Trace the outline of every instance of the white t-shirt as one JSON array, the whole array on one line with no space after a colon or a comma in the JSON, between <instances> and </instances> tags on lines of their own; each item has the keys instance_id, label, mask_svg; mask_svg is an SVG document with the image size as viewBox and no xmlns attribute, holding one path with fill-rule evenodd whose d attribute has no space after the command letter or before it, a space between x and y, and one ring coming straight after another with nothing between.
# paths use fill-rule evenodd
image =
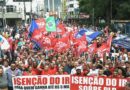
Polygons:
<instances>
[{"instance_id":1,"label":"white t-shirt","mask_svg":"<svg viewBox=\"0 0 130 90\"><path fill-rule=\"evenodd\" d=\"M71 75L76 74L76 70L77 68L81 69L81 73L83 70L82 66L78 66L78 67L72 69L71 71Z\"/></svg>"},{"instance_id":2,"label":"white t-shirt","mask_svg":"<svg viewBox=\"0 0 130 90\"><path fill-rule=\"evenodd\" d=\"M90 72L88 74L90 77L91 75L94 76L98 75L98 73L99 69L93 69L95 70L91 69L90 68Z\"/></svg>"},{"instance_id":3,"label":"white t-shirt","mask_svg":"<svg viewBox=\"0 0 130 90\"><path fill-rule=\"evenodd\" d=\"M9 65L8 67L2 66L4 73L6 73L6 72L10 67Z\"/></svg>"},{"instance_id":4,"label":"white t-shirt","mask_svg":"<svg viewBox=\"0 0 130 90\"><path fill-rule=\"evenodd\" d=\"M126 54L122 55L125 57L125 61L128 61L128 55Z\"/></svg>"}]
</instances>

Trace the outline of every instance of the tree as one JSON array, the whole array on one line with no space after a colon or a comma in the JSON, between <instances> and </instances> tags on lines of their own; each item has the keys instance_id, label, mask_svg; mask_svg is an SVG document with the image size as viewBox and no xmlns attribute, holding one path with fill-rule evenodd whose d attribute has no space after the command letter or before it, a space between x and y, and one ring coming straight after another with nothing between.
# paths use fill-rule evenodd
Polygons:
<instances>
[{"instance_id":1,"label":"tree","mask_svg":"<svg viewBox=\"0 0 130 90\"><path fill-rule=\"evenodd\" d=\"M82 12L88 14L92 17L92 10L94 9L95 16L95 20L98 20L99 18L99 17L103 19L108 23L106 24L110 24L110 20L113 19L130 19L129 14L130 16L130 0L79 0L80 12Z\"/></svg>"}]
</instances>

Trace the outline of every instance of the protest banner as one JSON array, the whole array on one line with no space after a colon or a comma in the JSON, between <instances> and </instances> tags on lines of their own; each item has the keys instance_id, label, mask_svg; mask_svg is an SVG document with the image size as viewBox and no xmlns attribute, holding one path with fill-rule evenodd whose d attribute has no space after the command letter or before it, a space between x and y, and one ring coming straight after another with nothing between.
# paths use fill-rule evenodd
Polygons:
<instances>
[{"instance_id":1,"label":"protest banner","mask_svg":"<svg viewBox=\"0 0 130 90\"><path fill-rule=\"evenodd\" d=\"M127 81L127 79L123 79L119 78L120 79L116 78L112 78L100 77L92 77L88 76L90 77L86 76L88 77L76 76L72 76L71 79L71 90L123 90L125 85Z\"/></svg>"},{"instance_id":2,"label":"protest banner","mask_svg":"<svg viewBox=\"0 0 130 90\"><path fill-rule=\"evenodd\" d=\"M22 76L14 77L13 80L13 86L14 90L70 90L70 75L44 75L40 76L24 76L20 77Z\"/></svg>"},{"instance_id":3,"label":"protest banner","mask_svg":"<svg viewBox=\"0 0 130 90\"><path fill-rule=\"evenodd\" d=\"M126 86L127 79L119 78L112 78L104 77L100 76L102 77L94 76L96 77L88 76L78 76L62 75L43 75L41 76L25 76L19 77L21 76L15 77L13 79L13 86L14 90L124 90L125 88L125 84Z\"/></svg>"}]
</instances>

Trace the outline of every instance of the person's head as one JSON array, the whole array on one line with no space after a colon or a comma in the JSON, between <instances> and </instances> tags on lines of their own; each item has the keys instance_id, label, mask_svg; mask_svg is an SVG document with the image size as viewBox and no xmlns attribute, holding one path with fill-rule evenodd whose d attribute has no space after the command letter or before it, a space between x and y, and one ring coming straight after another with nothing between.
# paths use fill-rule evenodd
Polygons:
<instances>
[{"instance_id":1,"label":"person's head","mask_svg":"<svg viewBox=\"0 0 130 90\"><path fill-rule=\"evenodd\" d=\"M63 74L63 68L61 66L58 70L59 74Z\"/></svg>"},{"instance_id":2,"label":"person's head","mask_svg":"<svg viewBox=\"0 0 130 90\"><path fill-rule=\"evenodd\" d=\"M31 58L28 59L28 64L31 65L33 64L31 63L33 63Z\"/></svg>"},{"instance_id":3,"label":"person's head","mask_svg":"<svg viewBox=\"0 0 130 90\"><path fill-rule=\"evenodd\" d=\"M113 63L109 63L109 68L112 68L113 67Z\"/></svg>"},{"instance_id":4,"label":"person's head","mask_svg":"<svg viewBox=\"0 0 130 90\"><path fill-rule=\"evenodd\" d=\"M61 62L59 61L62 61L62 57L60 55L57 60L57 61Z\"/></svg>"},{"instance_id":5,"label":"person's head","mask_svg":"<svg viewBox=\"0 0 130 90\"><path fill-rule=\"evenodd\" d=\"M105 69L109 70L107 69L109 69L109 65L105 65Z\"/></svg>"},{"instance_id":6,"label":"person's head","mask_svg":"<svg viewBox=\"0 0 130 90\"><path fill-rule=\"evenodd\" d=\"M118 74L121 75L122 75L122 70L120 69L118 69Z\"/></svg>"},{"instance_id":7,"label":"person's head","mask_svg":"<svg viewBox=\"0 0 130 90\"><path fill-rule=\"evenodd\" d=\"M11 65L11 70L15 70L16 69L16 65L15 62L12 62Z\"/></svg>"},{"instance_id":8,"label":"person's head","mask_svg":"<svg viewBox=\"0 0 130 90\"><path fill-rule=\"evenodd\" d=\"M118 72L116 71L114 71L113 76L117 76L118 74Z\"/></svg>"},{"instance_id":9,"label":"person's head","mask_svg":"<svg viewBox=\"0 0 130 90\"><path fill-rule=\"evenodd\" d=\"M80 64L77 62L78 61L74 62L74 67L76 67Z\"/></svg>"},{"instance_id":10,"label":"person's head","mask_svg":"<svg viewBox=\"0 0 130 90\"><path fill-rule=\"evenodd\" d=\"M127 68L130 67L130 62L128 61L126 62L125 63L125 64Z\"/></svg>"},{"instance_id":11,"label":"person's head","mask_svg":"<svg viewBox=\"0 0 130 90\"><path fill-rule=\"evenodd\" d=\"M0 76L4 75L3 74L3 69L1 65L0 67Z\"/></svg>"},{"instance_id":12,"label":"person's head","mask_svg":"<svg viewBox=\"0 0 130 90\"><path fill-rule=\"evenodd\" d=\"M76 68L76 75L81 75L81 69L80 68Z\"/></svg>"},{"instance_id":13,"label":"person's head","mask_svg":"<svg viewBox=\"0 0 130 90\"><path fill-rule=\"evenodd\" d=\"M54 69L52 68L54 68L54 64L52 62L50 65L50 68Z\"/></svg>"},{"instance_id":14,"label":"person's head","mask_svg":"<svg viewBox=\"0 0 130 90\"><path fill-rule=\"evenodd\" d=\"M45 71L48 71L49 70L49 66L47 65L45 65L44 68Z\"/></svg>"},{"instance_id":15,"label":"person's head","mask_svg":"<svg viewBox=\"0 0 130 90\"><path fill-rule=\"evenodd\" d=\"M93 70L97 69L96 68L96 64L93 64L92 67Z\"/></svg>"},{"instance_id":16,"label":"person's head","mask_svg":"<svg viewBox=\"0 0 130 90\"><path fill-rule=\"evenodd\" d=\"M29 66L28 69L29 72L33 71L32 70L32 66Z\"/></svg>"},{"instance_id":17,"label":"person's head","mask_svg":"<svg viewBox=\"0 0 130 90\"><path fill-rule=\"evenodd\" d=\"M104 74L102 73L105 72L101 69L100 68L98 72L99 76Z\"/></svg>"},{"instance_id":18,"label":"person's head","mask_svg":"<svg viewBox=\"0 0 130 90\"><path fill-rule=\"evenodd\" d=\"M127 82L125 86L125 90L130 90L130 82Z\"/></svg>"},{"instance_id":19,"label":"person's head","mask_svg":"<svg viewBox=\"0 0 130 90\"><path fill-rule=\"evenodd\" d=\"M84 64L83 66L83 70L88 70L89 68L88 64Z\"/></svg>"},{"instance_id":20,"label":"person's head","mask_svg":"<svg viewBox=\"0 0 130 90\"><path fill-rule=\"evenodd\" d=\"M10 66L9 65L8 61L4 61L4 66L6 67Z\"/></svg>"},{"instance_id":21,"label":"person's head","mask_svg":"<svg viewBox=\"0 0 130 90\"><path fill-rule=\"evenodd\" d=\"M33 61L33 68L37 68L37 62L35 61Z\"/></svg>"}]
</instances>

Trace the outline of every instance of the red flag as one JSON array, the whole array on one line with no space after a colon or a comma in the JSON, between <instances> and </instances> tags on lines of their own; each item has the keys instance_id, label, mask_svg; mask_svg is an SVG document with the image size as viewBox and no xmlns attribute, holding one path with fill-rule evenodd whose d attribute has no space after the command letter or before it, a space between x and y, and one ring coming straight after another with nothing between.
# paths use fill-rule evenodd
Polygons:
<instances>
[{"instance_id":1,"label":"red flag","mask_svg":"<svg viewBox=\"0 0 130 90\"><path fill-rule=\"evenodd\" d=\"M46 22L45 24L45 19L43 18L39 18L36 20L37 26L38 24L38 29L43 29L41 30L46 31L45 28Z\"/></svg>"},{"instance_id":2,"label":"red flag","mask_svg":"<svg viewBox=\"0 0 130 90\"><path fill-rule=\"evenodd\" d=\"M77 51L79 55L82 53L87 51L87 41L82 41L78 44Z\"/></svg>"},{"instance_id":3,"label":"red flag","mask_svg":"<svg viewBox=\"0 0 130 90\"><path fill-rule=\"evenodd\" d=\"M36 29L38 30L34 30L34 31L31 38L34 40L38 41L42 39L42 35L43 35L40 29Z\"/></svg>"},{"instance_id":4,"label":"red flag","mask_svg":"<svg viewBox=\"0 0 130 90\"><path fill-rule=\"evenodd\" d=\"M37 40L41 40L43 35L46 33L45 26L45 20L42 18L40 18L36 20L37 26L38 24L38 29L36 31L35 29L32 35L32 39Z\"/></svg>"},{"instance_id":5,"label":"red flag","mask_svg":"<svg viewBox=\"0 0 130 90\"><path fill-rule=\"evenodd\" d=\"M64 24L60 23L57 25L57 32L58 34L62 34L62 35L66 32L66 28L65 28Z\"/></svg>"},{"instance_id":6,"label":"red flag","mask_svg":"<svg viewBox=\"0 0 130 90\"><path fill-rule=\"evenodd\" d=\"M109 26L106 26L104 30L105 35L108 36L109 32Z\"/></svg>"},{"instance_id":7,"label":"red flag","mask_svg":"<svg viewBox=\"0 0 130 90\"><path fill-rule=\"evenodd\" d=\"M82 54L80 53L85 52L87 48L87 43L88 45L85 34L82 38L78 39L77 43L78 45L77 49L79 54Z\"/></svg>"},{"instance_id":8,"label":"red flag","mask_svg":"<svg viewBox=\"0 0 130 90\"><path fill-rule=\"evenodd\" d=\"M97 42L94 42L93 44L88 47L88 53L91 54L96 53L97 47Z\"/></svg>"},{"instance_id":9,"label":"red flag","mask_svg":"<svg viewBox=\"0 0 130 90\"><path fill-rule=\"evenodd\" d=\"M83 36L80 38L76 38L73 40L74 48L76 49L74 49L76 53L77 57L78 56L82 53L86 51L87 47L87 42L85 34L84 36Z\"/></svg>"},{"instance_id":10,"label":"red flag","mask_svg":"<svg viewBox=\"0 0 130 90\"><path fill-rule=\"evenodd\" d=\"M112 36L109 36L108 40L107 41L107 52L110 53L110 51L112 40Z\"/></svg>"},{"instance_id":11,"label":"red flag","mask_svg":"<svg viewBox=\"0 0 130 90\"><path fill-rule=\"evenodd\" d=\"M62 52L70 48L69 40L68 39L70 38L66 37L64 38L57 39L57 41L54 47L54 50L58 52Z\"/></svg>"},{"instance_id":12,"label":"red flag","mask_svg":"<svg viewBox=\"0 0 130 90\"><path fill-rule=\"evenodd\" d=\"M105 54L108 48L106 43L104 43L97 49L97 53L100 58L103 58L104 52Z\"/></svg>"}]
</instances>

